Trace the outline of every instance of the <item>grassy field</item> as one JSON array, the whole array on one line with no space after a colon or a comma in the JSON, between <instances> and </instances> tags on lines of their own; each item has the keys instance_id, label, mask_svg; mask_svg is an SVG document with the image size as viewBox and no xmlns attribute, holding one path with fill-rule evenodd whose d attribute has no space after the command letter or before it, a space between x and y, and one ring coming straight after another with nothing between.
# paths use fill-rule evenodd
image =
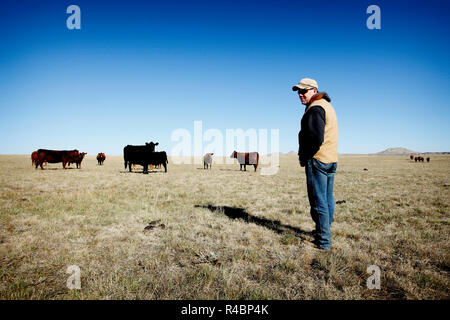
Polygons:
<instances>
[{"instance_id":1,"label":"grassy field","mask_svg":"<svg viewBox=\"0 0 450 320\"><path fill-rule=\"evenodd\" d=\"M337 205L332 231L333 248L330 252L319 252L310 244L313 225L309 212L304 171L299 165L295 156L281 156L279 173L272 176L263 176L251 168L246 172L239 172L239 165L213 165L211 172L203 169L203 165L174 165L169 158L168 172L156 171L147 175L124 172L122 157L107 156L104 166L98 166L93 156L86 157L80 170L74 169L63 170L61 164L50 164L47 170L34 170L28 156L0 156L0 299L449 299L450 241L449 211L450 201L450 156L431 155L431 163L413 163L405 156L341 156L335 178L335 199L346 202ZM68 265L78 265L81 270L81 290L69 290L66 286ZM366 287L367 269L372 264L381 268L381 290L370 290Z\"/></svg>"}]
</instances>

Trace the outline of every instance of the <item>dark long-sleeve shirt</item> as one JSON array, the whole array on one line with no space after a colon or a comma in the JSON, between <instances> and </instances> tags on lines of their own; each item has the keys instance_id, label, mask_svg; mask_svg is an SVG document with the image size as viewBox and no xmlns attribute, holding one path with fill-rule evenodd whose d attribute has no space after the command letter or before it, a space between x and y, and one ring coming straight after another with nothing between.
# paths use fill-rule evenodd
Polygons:
<instances>
[{"instance_id":1,"label":"dark long-sleeve shirt","mask_svg":"<svg viewBox=\"0 0 450 320\"><path fill-rule=\"evenodd\" d=\"M306 162L306 160L311 159L317 152L320 148L324 140L325 122L325 110L320 106L313 106L306 112L305 112L301 120L301 129L298 135L299 147L298 156L299 154L299 161L302 163Z\"/></svg>"}]
</instances>

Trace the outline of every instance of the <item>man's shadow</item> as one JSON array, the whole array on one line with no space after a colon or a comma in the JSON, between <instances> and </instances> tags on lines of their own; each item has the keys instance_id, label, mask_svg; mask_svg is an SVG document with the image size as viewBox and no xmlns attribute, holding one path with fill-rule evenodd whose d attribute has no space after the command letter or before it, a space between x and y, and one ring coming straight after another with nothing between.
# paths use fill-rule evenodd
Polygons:
<instances>
[{"instance_id":1,"label":"man's shadow","mask_svg":"<svg viewBox=\"0 0 450 320\"><path fill-rule=\"evenodd\" d=\"M231 219L239 219L243 220L248 223L253 223L262 226L271 230L279 234L286 233L292 233L299 237L303 240L306 240L305 235L312 236L312 233L303 230L293 226L281 224L279 220L271 220L266 218L254 216L246 212L244 208L235 208L227 206L199 205L195 205L195 207L203 208L208 209L213 212L218 212L224 214Z\"/></svg>"}]
</instances>

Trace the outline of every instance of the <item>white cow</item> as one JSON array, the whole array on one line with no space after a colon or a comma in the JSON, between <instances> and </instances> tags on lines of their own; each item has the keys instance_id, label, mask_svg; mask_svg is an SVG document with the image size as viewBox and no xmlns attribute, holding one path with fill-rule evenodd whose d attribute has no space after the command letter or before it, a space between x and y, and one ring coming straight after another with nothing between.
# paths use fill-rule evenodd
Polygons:
<instances>
[{"instance_id":1,"label":"white cow","mask_svg":"<svg viewBox=\"0 0 450 320\"><path fill-rule=\"evenodd\" d=\"M212 162L213 158L212 160L213 153L206 153L204 156L203 161L204 159L204 169L208 169L208 165L210 170L211 168Z\"/></svg>"}]
</instances>

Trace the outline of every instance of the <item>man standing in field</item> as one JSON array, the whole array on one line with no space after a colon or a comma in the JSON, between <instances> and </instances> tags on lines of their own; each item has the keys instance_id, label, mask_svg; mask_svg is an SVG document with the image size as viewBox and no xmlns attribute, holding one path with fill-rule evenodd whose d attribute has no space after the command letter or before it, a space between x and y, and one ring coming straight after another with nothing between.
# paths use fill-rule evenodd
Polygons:
<instances>
[{"instance_id":1,"label":"man standing in field","mask_svg":"<svg viewBox=\"0 0 450 320\"><path fill-rule=\"evenodd\" d=\"M301 120L301 129L298 135L299 143L299 150L298 154L299 158L300 166L305 167L308 196L311 208L310 212L316 227L313 233L315 238L314 243L319 249L329 250L331 247L331 224L333 220L334 212L334 202L333 191L334 177L337 167L337 152L338 130L337 119L335 111L330 102L331 100L326 92L318 92L318 85L316 81L308 78L303 78L298 85L293 86L292 90L297 92L302 104L305 105L305 111Z\"/></svg>"}]
</instances>

